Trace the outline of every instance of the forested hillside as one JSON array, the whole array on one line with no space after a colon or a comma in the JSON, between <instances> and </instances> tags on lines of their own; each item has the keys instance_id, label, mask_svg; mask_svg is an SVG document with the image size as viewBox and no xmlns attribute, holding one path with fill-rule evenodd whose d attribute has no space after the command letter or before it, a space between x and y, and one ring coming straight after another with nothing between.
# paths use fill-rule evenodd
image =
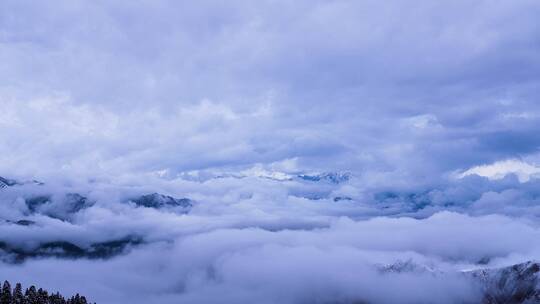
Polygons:
<instances>
[{"instance_id":1,"label":"forested hillside","mask_svg":"<svg viewBox=\"0 0 540 304\"><path fill-rule=\"evenodd\" d=\"M18 282L13 289L11 285L8 281L4 281L0 295L0 304L85 304L89 303L84 296L77 294L67 299L62 295L57 292L49 294L48 291L41 288L37 289L35 286L31 286L23 291L22 285Z\"/></svg>"}]
</instances>

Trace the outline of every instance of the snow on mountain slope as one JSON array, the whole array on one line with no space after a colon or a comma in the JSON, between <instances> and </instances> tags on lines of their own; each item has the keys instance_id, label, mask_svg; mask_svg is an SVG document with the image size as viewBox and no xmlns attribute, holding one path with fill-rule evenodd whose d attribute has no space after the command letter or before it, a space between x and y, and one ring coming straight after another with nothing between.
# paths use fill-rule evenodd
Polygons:
<instances>
[{"instance_id":1,"label":"snow on mountain slope","mask_svg":"<svg viewBox=\"0 0 540 304\"><path fill-rule=\"evenodd\" d=\"M501 304L540 303L540 263L535 261L528 261L523 263L508 266L499 268L487 268L468 271L456 272L462 274L464 278L471 279L473 284L477 284L481 292L483 304ZM388 264L376 265L376 267L382 274L411 274L430 275L439 277L443 277L452 273L439 270L410 260L406 260Z\"/></svg>"},{"instance_id":2,"label":"snow on mountain slope","mask_svg":"<svg viewBox=\"0 0 540 304\"><path fill-rule=\"evenodd\" d=\"M180 198L180 199L169 196L156 193L151 194L143 195L139 197L129 200L134 203L138 206L150 208L155 208L160 209L158 208L173 207L180 207L188 209L193 206L192 200L185 198Z\"/></svg>"},{"instance_id":3,"label":"snow on mountain slope","mask_svg":"<svg viewBox=\"0 0 540 304\"><path fill-rule=\"evenodd\" d=\"M518 303L540 303L540 263L533 261L529 261L523 263L501 268L475 270L468 273L481 282L484 292L484 296L483 303L489 304Z\"/></svg>"}]
</instances>

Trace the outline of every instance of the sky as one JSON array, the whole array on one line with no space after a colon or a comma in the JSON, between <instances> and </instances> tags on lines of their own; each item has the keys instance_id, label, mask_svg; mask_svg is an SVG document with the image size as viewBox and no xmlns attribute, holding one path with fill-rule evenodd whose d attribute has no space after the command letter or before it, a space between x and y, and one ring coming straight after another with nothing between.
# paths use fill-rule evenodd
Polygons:
<instances>
[{"instance_id":1,"label":"sky","mask_svg":"<svg viewBox=\"0 0 540 304\"><path fill-rule=\"evenodd\" d=\"M233 1L203 1L193 4L170 1L74 1L44 2L3 0L0 15L0 76L2 171L23 176L70 174L106 175L139 174L163 170L175 172L226 167L234 169L295 159L299 170L344 170L362 172L396 172L418 180L501 160L535 156L540 139L537 133L539 118L537 102L540 67L536 1L417 1L410 3L399 1L298 1L291 3L268 1Z\"/></svg>"},{"instance_id":2,"label":"sky","mask_svg":"<svg viewBox=\"0 0 540 304\"><path fill-rule=\"evenodd\" d=\"M99 303L307 303L349 302L359 299L375 303L444 301L434 296L445 293L448 303L477 300L478 290L458 277L422 275L380 276L371 265L405 260L453 271L479 267L478 261L489 256L488 266L500 266L540 258L540 247L529 242L540 234L540 207L538 187L540 172L540 4L537 0L453 1L303 1L67 1L2 0L0 4L0 176L24 181L37 180L46 184L42 187L31 184L0 190L0 219L15 221L26 217L39 225L28 227L0 223L0 240L30 249L42 242L64 240L84 246L132 235L142 236L146 243L123 255L105 260L36 259L20 264L0 263L1 274L26 283L37 283L66 292L84 292ZM156 192L197 202L189 213L138 207L122 203L133 196ZM49 216L63 205L63 195L74 191L90 198L96 204L63 220ZM42 194L54 194L54 204L31 215L23 200ZM315 176L327 171L348 176L343 182L307 181L301 175Z\"/></svg>"}]
</instances>

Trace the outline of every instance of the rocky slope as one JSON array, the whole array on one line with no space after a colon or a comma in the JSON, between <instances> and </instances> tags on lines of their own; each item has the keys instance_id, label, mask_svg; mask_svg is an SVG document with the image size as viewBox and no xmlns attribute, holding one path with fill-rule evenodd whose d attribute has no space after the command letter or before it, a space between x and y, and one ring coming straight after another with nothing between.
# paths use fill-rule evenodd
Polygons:
<instances>
[{"instance_id":1,"label":"rocky slope","mask_svg":"<svg viewBox=\"0 0 540 304\"><path fill-rule=\"evenodd\" d=\"M491 304L514 303L540 303L540 263L531 261L506 267L494 269L484 269L467 272L479 281L483 287L484 298L482 303Z\"/></svg>"},{"instance_id":2,"label":"rocky slope","mask_svg":"<svg viewBox=\"0 0 540 304\"><path fill-rule=\"evenodd\" d=\"M540 303L540 262L528 261L527 262L499 268L489 268L460 272L466 279L472 279L472 283L476 283L480 289L481 297L481 303L486 304L525 304ZM450 273L444 272L409 260L407 261L398 261L392 264L380 265L375 265L379 272L383 274L397 274L401 273L416 274L426 274L434 276L443 277Z\"/></svg>"}]
</instances>

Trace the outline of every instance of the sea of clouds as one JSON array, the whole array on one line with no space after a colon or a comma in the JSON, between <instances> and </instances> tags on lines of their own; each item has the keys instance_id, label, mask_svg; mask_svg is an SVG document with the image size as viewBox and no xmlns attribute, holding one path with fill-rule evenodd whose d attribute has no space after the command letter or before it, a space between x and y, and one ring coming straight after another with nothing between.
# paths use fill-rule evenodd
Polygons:
<instances>
[{"instance_id":1,"label":"sea of clouds","mask_svg":"<svg viewBox=\"0 0 540 304\"><path fill-rule=\"evenodd\" d=\"M18 260L0 245L0 279L36 285L65 294L80 293L99 303L478 303L482 288L463 271L503 266L540 259L540 107L539 2L534 0L496 1L244 1L223 2L133 1L4 1L0 3L0 175L23 183L0 189L0 244L28 252L50 242L66 242L84 249L111 241L131 240L120 253L100 258L61 258L53 252ZM144 208L129 201L152 192L192 200L192 208ZM92 205L77 212L68 212L64 199L69 192L85 196ZM52 200L34 213L24 201L45 194ZM412 265L412 271L385 271L392 265Z\"/></svg>"},{"instance_id":2,"label":"sea of clouds","mask_svg":"<svg viewBox=\"0 0 540 304\"><path fill-rule=\"evenodd\" d=\"M87 249L93 244L136 237L143 242L129 245L121 254L99 259L38 257L15 263L5 252L0 268L3 276L29 284L35 284L67 293L81 292L99 303L288 303L347 303L362 301L380 303L437 303L476 302L482 297L480 285L460 272L475 269L505 266L536 259L540 256L538 212L539 180L534 178L522 183L511 173L498 181L473 175L424 189L396 189L363 187L361 179L354 176L338 183L331 180L275 179L268 174L212 177L202 180L148 178L144 184L100 182L95 181L86 185L39 185L34 183L0 189L0 213L6 222L0 225L1 241L30 252L41 244L62 241ZM48 193L54 194L50 208L62 208L61 193L82 193L95 204L63 219L28 211L23 199ZM188 213L172 208L155 209L137 206L125 199L155 191L176 197L188 197L194 201ZM384 272L381 267L405 262L426 267L429 271ZM21 218L35 223L29 226L13 224ZM261 172L260 168L246 172Z\"/></svg>"}]
</instances>

